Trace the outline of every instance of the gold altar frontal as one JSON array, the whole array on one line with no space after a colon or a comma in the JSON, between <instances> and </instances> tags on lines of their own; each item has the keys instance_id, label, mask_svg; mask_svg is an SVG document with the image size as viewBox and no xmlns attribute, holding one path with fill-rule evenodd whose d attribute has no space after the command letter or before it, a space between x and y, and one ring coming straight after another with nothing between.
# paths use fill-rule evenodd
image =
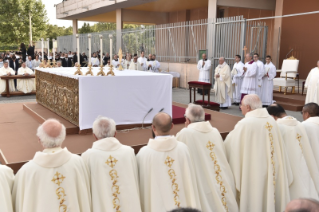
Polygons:
<instances>
[{"instance_id":1,"label":"gold altar frontal","mask_svg":"<svg viewBox=\"0 0 319 212\"><path fill-rule=\"evenodd\" d=\"M36 90L37 88L36 98L37 102L53 112L79 127L79 83L77 79L66 77L48 73L36 70Z\"/></svg>"}]
</instances>

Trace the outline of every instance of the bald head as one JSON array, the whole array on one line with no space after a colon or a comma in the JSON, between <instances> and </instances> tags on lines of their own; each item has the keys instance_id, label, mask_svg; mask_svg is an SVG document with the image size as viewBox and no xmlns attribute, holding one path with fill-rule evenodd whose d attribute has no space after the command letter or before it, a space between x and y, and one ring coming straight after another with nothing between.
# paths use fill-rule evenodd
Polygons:
<instances>
[{"instance_id":1,"label":"bald head","mask_svg":"<svg viewBox=\"0 0 319 212\"><path fill-rule=\"evenodd\" d=\"M287 204L285 212L315 212L319 211L319 203L317 200L311 199L296 199Z\"/></svg>"},{"instance_id":2,"label":"bald head","mask_svg":"<svg viewBox=\"0 0 319 212\"><path fill-rule=\"evenodd\" d=\"M162 113L158 113L153 119L152 126L154 132L156 136L161 135L169 135L170 131L171 130L173 126L172 122L172 118L166 113L160 112Z\"/></svg>"},{"instance_id":3,"label":"bald head","mask_svg":"<svg viewBox=\"0 0 319 212\"><path fill-rule=\"evenodd\" d=\"M38 129L37 131L37 135L41 143L44 148L52 148L61 146L63 141L64 141L66 134L66 130L63 124L62 124L58 121L54 119L49 119L43 123Z\"/></svg>"}]
</instances>

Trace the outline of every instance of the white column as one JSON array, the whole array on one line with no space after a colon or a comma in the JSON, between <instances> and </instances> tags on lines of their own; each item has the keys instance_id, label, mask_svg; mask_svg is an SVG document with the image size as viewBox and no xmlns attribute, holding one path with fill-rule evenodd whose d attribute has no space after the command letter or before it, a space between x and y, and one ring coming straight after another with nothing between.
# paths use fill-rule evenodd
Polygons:
<instances>
[{"instance_id":1,"label":"white column","mask_svg":"<svg viewBox=\"0 0 319 212\"><path fill-rule=\"evenodd\" d=\"M47 38L47 43L48 53L47 54L49 58L49 38Z\"/></svg>"},{"instance_id":2,"label":"white column","mask_svg":"<svg viewBox=\"0 0 319 212\"><path fill-rule=\"evenodd\" d=\"M42 56L41 60L45 59L44 58L44 51L43 53L44 49L44 38L41 38L41 45L42 51L41 49L42 53Z\"/></svg>"},{"instance_id":3,"label":"white column","mask_svg":"<svg viewBox=\"0 0 319 212\"><path fill-rule=\"evenodd\" d=\"M112 41L113 35L111 34L109 34L110 42L110 62L111 62L113 58L112 54L113 46L112 48L113 42Z\"/></svg>"},{"instance_id":4,"label":"white column","mask_svg":"<svg viewBox=\"0 0 319 212\"><path fill-rule=\"evenodd\" d=\"M79 41L79 36L80 35L76 34L77 46L77 59L78 57L77 61L79 65L80 64L81 66L80 61L80 54Z\"/></svg>"},{"instance_id":5,"label":"white column","mask_svg":"<svg viewBox=\"0 0 319 212\"><path fill-rule=\"evenodd\" d=\"M72 20L73 31L73 35L76 35L78 32L78 20L76 19L74 20Z\"/></svg>"},{"instance_id":6,"label":"white column","mask_svg":"<svg viewBox=\"0 0 319 212\"><path fill-rule=\"evenodd\" d=\"M215 38L215 25L209 24L207 34L208 32L207 38L208 56L207 54L208 58L209 59L214 56L213 53L213 51L215 43L214 44ZM216 22L217 14L217 0L208 0L208 21L209 23Z\"/></svg>"},{"instance_id":7,"label":"white column","mask_svg":"<svg viewBox=\"0 0 319 212\"><path fill-rule=\"evenodd\" d=\"M116 52L118 52L121 47L122 42L121 37L122 39L121 34L121 29L123 28L122 13L122 9L117 9L116 12L116 36L117 34L116 39Z\"/></svg>"},{"instance_id":8,"label":"white column","mask_svg":"<svg viewBox=\"0 0 319 212\"><path fill-rule=\"evenodd\" d=\"M53 43L52 49L53 57L53 61L55 61L55 54L54 45L55 39L52 39L52 45Z\"/></svg>"},{"instance_id":9,"label":"white column","mask_svg":"<svg viewBox=\"0 0 319 212\"><path fill-rule=\"evenodd\" d=\"M92 38L91 34L88 34L88 38L89 52L89 56L88 54L89 58L89 64L88 65L92 64L91 63L91 36Z\"/></svg>"},{"instance_id":10,"label":"white column","mask_svg":"<svg viewBox=\"0 0 319 212\"><path fill-rule=\"evenodd\" d=\"M103 35L100 34L99 36L100 40L100 65L103 64L103 59L102 61L103 57L103 45L102 41Z\"/></svg>"}]
</instances>

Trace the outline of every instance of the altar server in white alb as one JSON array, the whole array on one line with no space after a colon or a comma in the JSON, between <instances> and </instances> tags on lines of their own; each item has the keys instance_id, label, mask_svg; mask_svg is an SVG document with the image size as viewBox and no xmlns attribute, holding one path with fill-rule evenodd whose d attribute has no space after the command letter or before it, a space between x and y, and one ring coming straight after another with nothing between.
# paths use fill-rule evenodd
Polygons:
<instances>
[{"instance_id":1,"label":"altar server in white alb","mask_svg":"<svg viewBox=\"0 0 319 212\"><path fill-rule=\"evenodd\" d=\"M147 58L145 58L144 51L142 51L140 57L139 56L138 61L141 66L142 68L143 66L143 71L146 71L147 69Z\"/></svg>"},{"instance_id":2,"label":"altar server in white alb","mask_svg":"<svg viewBox=\"0 0 319 212\"><path fill-rule=\"evenodd\" d=\"M208 60L206 54L202 54L202 59L198 61L197 68L199 71L199 77L198 81L203 82L210 83L210 78L211 62L212 61ZM202 95L203 93L202 89L198 89L198 93ZM205 94L207 94L207 90L206 89Z\"/></svg>"},{"instance_id":3,"label":"altar server in white alb","mask_svg":"<svg viewBox=\"0 0 319 212\"><path fill-rule=\"evenodd\" d=\"M114 68L119 68L120 63L119 62L118 55L114 55L114 57L111 63L112 64Z\"/></svg>"},{"instance_id":4,"label":"altar server in white alb","mask_svg":"<svg viewBox=\"0 0 319 212\"><path fill-rule=\"evenodd\" d=\"M154 54L152 54L152 60L148 62L148 70L154 72L159 72L160 64L156 59L156 55Z\"/></svg>"},{"instance_id":5,"label":"altar server in white alb","mask_svg":"<svg viewBox=\"0 0 319 212\"><path fill-rule=\"evenodd\" d=\"M319 170L319 121L319 108L318 104L314 103L309 103L304 106L302 110L303 120L302 124L304 127L307 133L308 138L317 164Z\"/></svg>"},{"instance_id":6,"label":"altar server in white alb","mask_svg":"<svg viewBox=\"0 0 319 212\"><path fill-rule=\"evenodd\" d=\"M317 67L313 68L308 75L305 84L305 88L307 88L307 91L305 104L313 102L319 104L319 60L317 63Z\"/></svg>"},{"instance_id":7,"label":"altar server in white alb","mask_svg":"<svg viewBox=\"0 0 319 212\"><path fill-rule=\"evenodd\" d=\"M232 172L227 160L224 144L223 140L219 132L216 128L212 127L209 121L205 122L205 113L203 108L199 105L189 104L185 112L186 124L185 122L186 127L179 132L176 137L178 141L185 143L188 147L194 165L201 206L203 211L212 211L225 212L229 211L236 212L238 211L238 206L236 200L236 191L235 184Z\"/></svg>"},{"instance_id":8,"label":"altar server in white alb","mask_svg":"<svg viewBox=\"0 0 319 212\"><path fill-rule=\"evenodd\" d=\"M196 178L187 146L183 143L178 141L175 137L170 135L170 132L173 126L171 117L165 113L159 113L153 118L152 128L153 132L156 137L154 139L150 139L147 145L141 149L137 155L137 160L139 171L139 177L141 200L142 211L153 212L166 212L181 207L189 207L201 210L200 203L196 182Z\"/></svg>"},{"instance_id":9,"label":"altar server in white alb","mask_svg":"<svg viewBox=\"0 0 319 212\"><path fill-rule=\"evenodd\" d=\"M256 94L260 97L258 98L262 99L263 80L262 78L263 78L265 71L264 64L263 62L259 60L259 54L257 53L255 53L253 57L254 60L257 65L256 84L257 82L256 87Z\"/></svg>"},{"instance_id":10,"label":"altar server in white alb","mask_svg":"<svg viewBox=\"0 0 319 212\"><path fill-rule=\"evenodd\" d=\"M264 106L268 106L272 104L273 102L273 80L276 76L276 68L272 62L271 61L271 56L269 55L267 56L266 57L266 62L264 66L265 70L264 77L263 75L262 82L262 102Z\"/></svg>"},{"instance_id":11,"label":"altar server in white alb","mask_svg":"<svg viewBox=\"0 0 319 212\"><path fill-rule=\"evenodd\" d=\"M244 76L244 72L243 68L245 64L241 61L241 57L240 55L236 55L235 57L235 61L232 72L233 96L233 102L238 106L241 100L241 88Z\"/></svg>"},{"instance_id":12,"label":"altar server in white alb","mask_svg":"<svg viewBox=\"0 0 319 212\"><path fill-rule=\"evenodd\" d=\"M293 181L289 188L290 192L290 199L304 198L308 198L319 199L318 193L319 189L319 172L308 138L305 130L301 123L291 116L287 116L285 111L279 104L275 104L268 107L267 109L270 115L272 115L276 120L278 125L285 145L284 146L287 153L290 164L291 169L293 176Z\"/></svg>"},{"instance_id":13,"label":"altar server in white alb","mask_svg":"<svg viewBox=\"0 0 319 212\"><path fill-rule=\"evenodd\" d=\"M134 149L129 146L123 145L115 138L116 134L116 125L114 120L104 117L98 117L93 124L93 135L96 140L93 144L92 148L83 153L82 157L87 166L90 177L90 181L92 196L92 201L93 211L117 211L128 212L132 211L137 212L141 212L139 193L138 176L137 166Z\"/></svg>"},{"instance_id":14,"label":"altar server in white alb","mask_svg":"<svg viewBox=\"0 0 319 212\"><path fill-rule=\"evenodd\" d=\"M0 76L8 76L15 75L15 71L12 68L8 67L8 61L4 61L3 66L4 67L0 68ZM5 90L6 92L6 81L4 80L0 80L0 93L4 92ZM10 92L15 91L15 89L14 80L9 80L9 90Z\"/></svg>"},{"instance_id":15,"label":"altar server in white alb","mask_svg":"<svg viewBox=\"0 0 319 212\"><path fill-rule=\"evenodd\" d=\"M91 63L93 67L98 67L100 63L99 59L96 57L96 53L93 53L93 56L91 58Z\"/></svg>"},{"instance_id":16,"label":"altar server in white alb","mask_svg":"<svg viewBox=\"0 0 319 212\"><path fill-rule=\"evenodd\" d=\"M135 54L133 60L130 65L129 68L131 70L136 70L143 71L143 68L138 61L137 54Z\"/></svg>"},{"instance_id":17,"label":"altar server in white alb","mask_svg":"<svg viewBox=\"0 0 319 212\"><path fill-rule=\"evenodd\" d=\"M25 93L29 93L35 90L35 82L34 78L29 78L31 79L18 79L17 82L17 90L22 92ZM26 76L30 76L30 75L34 74L32 70L27 67L26 66L26 62L23 62L21 67L18 70L18 75Z\"/></svg>"},{"instance_id":18,"label":"altar server in white alb","mask_svg":"<svg viewBox=\"0 0 319 212\"><path fill-rule=\"evenodd\" d=\"M11 191L13 186L14 178L14 174L12 169L4 165L1 165L0 163L0 211L3 212L13 212L12 204Z\"/></svg>"},{"instance_id":19,"label":"altar server in white alb","mask_svg":"<svg viewBox=\"0 0 319 212\"><path fill-rule=\"evenodd\" d=\"M256 78L257 74L257 65L252 58L253 57L251 53L247 53L249 54L246 54L246 61L244 68L243 67L244 73L244 77L241 90L241 101L245 95L252 94L256 94L256 88L257 82Z\"/></svg>"},{"instance_id":20,"label":"altar server in white alb","mask_svg":"<svg viewBox=\"0 0 319 212\"><path fill-rule=\"evenodd\" d=\"M250 212L276 212L284 211L285 207L290 200L289 195L289 186L292 182L292 175L290 171L287 155L284 151L284 147L280 132L276 122L268 113L267 110L262 108L262 102L256 94L245 95L242 101L241 106L242 113L246 116L237 123L233 131L230 132L226 138L225 143L227 158L233 173L237 194L237 198L239 207L239 211Z\"/></svg>"},{"instance_id":21,"label":"altar server in white alb","mask_svg":"<svg viewBox=\"0 0 319 212\"><path fill-rule=\"evenodd\" d=\"M214 76L215 82L214 88L216 97L216 101L220 104L220 108L222 109L226 109L231 106L232 88L232 84L231 73L229 65L225 62L225 58L220 56L219 61L219 65L216 67Z\"/></svg>"},{"instance_id":22,"label":"altar server in white alb","mask_svg":"<svg viewBox=\"0 0 319 212\"><path fill-rule=\"evenodd\" d=\"M18 172L15 178L12 194L15 212L43 212L72 211L91 212L91 197L89 179L88 173L85 165L81 157L68 151L66 148L60 148L66 136L66 129L59 121L52 119L48 119L38 128L37 135L41 144L44 148L43 152L37 152L32 160L26 163Z\"/></svg>"}]
</instances>

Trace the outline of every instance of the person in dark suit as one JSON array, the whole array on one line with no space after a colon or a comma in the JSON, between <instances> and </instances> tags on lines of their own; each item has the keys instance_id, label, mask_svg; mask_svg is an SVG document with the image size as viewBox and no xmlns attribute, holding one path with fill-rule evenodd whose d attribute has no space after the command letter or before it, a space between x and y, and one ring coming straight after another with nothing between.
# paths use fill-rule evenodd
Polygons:
<instances>
[{"instance_id":1,"label":"person in dark suit","mask_svg":"<svg viewBox=\"0 0 319 212\"><path fill-rule=\"evenodd\" d=\"M26 48L24 43L21 43L20 48L20 50L22 54L22 59L25 63L26 59L26 55L27 51L26 53Z\"/></svg>"},{"instance_id":2,"label":"person in dark suit","mask_svg":"<svg viewBox=\"0 0 319 212\"><path fill-rule=\"evenodd\" d=\"M13 55L11 60L9 60L9 64L10 68L11 68L15 71L15 75L17 75L18 71L19 67L20 69L19 61L17 60L15 55ZM14 79L15 89L17 85L17 79Z\"/></svg>"},{"instance_id":3,"label":"person in dark suit","mask_svg":"<svg viewBox=\"0 0 319 212\"><path fill-rule=\"evenodd\" d=\"M31 56L33 61L34 58L34 52L35 46L33 45L32 47L30 43L27 51L28 56Z\"/></svg>"},{"instance_id":4,"label":"person in dark suit","mask_svg":"<svg viewBox=\"0 0 319 212\"><path fill-rule=\"evenodd\" d=\"M78 59L77 54L78 53L74 52L73 59L73 63L75 66L76 62L78 62ZM80 55L80 64L82 68L84 65L83 60L84 62L84 60L81 54Z\"/></svg>"},{"instance_id":5,"label":"person in dark suit","mask_svg":"<svg viewBox=\"0 0 319 212\"><path fill-rule=\"evenodd\" d=\"M64 58L62 60L62 66L65 67L72 67L72 62L71 58L69 58L67 53L66 53Z\"/></svg>"},{"instance_id":6,"label":"person in dark suit","mask_svg":"<svg viewBox=\"0 0 319 212\"><path fill-rule=\"evenodd\" d=\"M110 60L110 56L108 52L107 52L103 59L103 65L106 65L108 63L106 62Z\"/></svg>"}]
</instances>

